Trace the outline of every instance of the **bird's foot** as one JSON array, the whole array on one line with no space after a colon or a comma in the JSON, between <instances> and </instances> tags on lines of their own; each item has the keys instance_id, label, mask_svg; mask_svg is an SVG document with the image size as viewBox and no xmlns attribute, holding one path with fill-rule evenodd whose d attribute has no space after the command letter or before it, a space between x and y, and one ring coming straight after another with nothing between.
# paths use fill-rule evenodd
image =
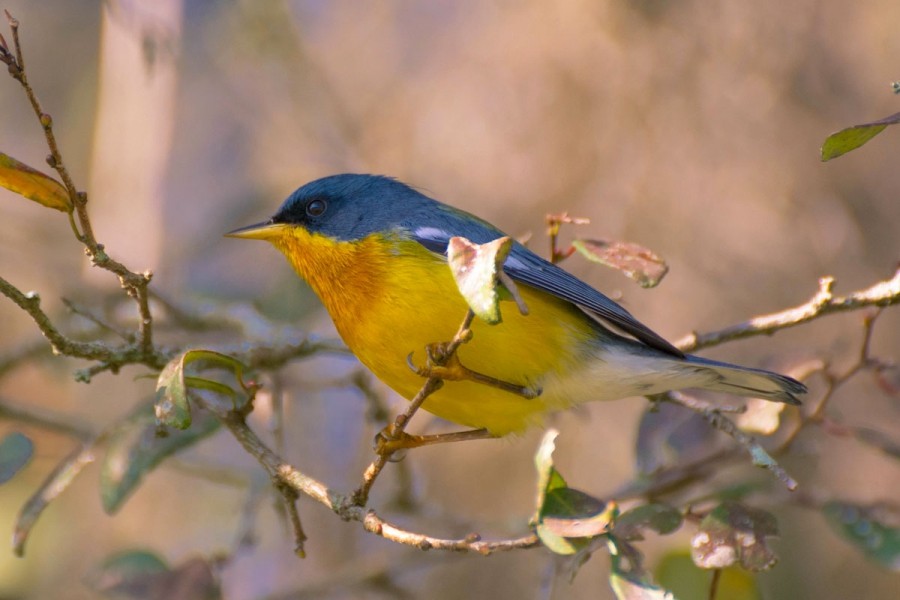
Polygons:
<instances>
[{"instance_id":1,"label":"bird's foot","mask_svg":"<svg viewBox=\"0 0 900 600\"><path fill-rule=\"evenodd\" d=\"M399 451L435 444L493 438L497 437L485 429L478 429L440 434L424 435L416 435L408 434L402 431L397 431L395 426L391 423L375 436L375 453L384 456L389 456Z\"/></svg>"},{"instance_id":2,"label":"bird's foot","mask_svg":"<svg viewBox=\"0 0 900 600\"><path fill-rule=\"evenodd\" d=\"M446 355L446 344L432 344L426 347L427 359L425 367L416 367L412 362L412 353L407 359L410 369L424 378L435 377L447 381L472 381L500 389L530 399L538 397L542 392L541 388L534 388L505 381L470 369L464 366L456 354Z\"/></svg>"}]
</instances>

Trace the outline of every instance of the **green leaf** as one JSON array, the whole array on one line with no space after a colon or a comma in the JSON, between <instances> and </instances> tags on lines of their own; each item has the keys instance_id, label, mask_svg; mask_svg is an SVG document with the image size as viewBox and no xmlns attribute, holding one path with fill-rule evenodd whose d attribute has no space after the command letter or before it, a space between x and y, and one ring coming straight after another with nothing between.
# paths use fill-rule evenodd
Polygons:
<instances>
[{"instance_id":1,"label":"green leaf","mask_svg":"<svg viewBox=\"0 0 900 600\"><path fill-rule=\"evenodd\" d=\"M179 429L185 429L191 425L191 411L188 396L188 387L204 389L228 396L233 399L238 395L227 385L208 379L186 376L185 369L189 364L201 361L209 366L225 369L232 372L243 389L249 390L242 379L244 367L240 361L222 353L203 349L192 349L184 352L167 363L161 372L157 380L155 411L157 423Z\"/></svg>"},{"instance_id":2,"label":"green leaf","mask_svg":"<svg viewBox=\"0 0 900 600\"><path fill-rule=\"evenodd\" d=\"M587 239L577 239L572 242L572 247L590 261L604 265L620 271L644 288L652 288L659 284L668 271L668 266L664 260L650 250L636 243L622 241Z\"/></svg>"},{"instance_id":3,"label":"green leaf","mask_svg":"<svg viewBox=\"0 0 900 600\"><path fill-rule=\"evenodd\" d=\"M19 432L11 432L5 436L0 443L0 484L7 482L21 470L29 461L33 454L33 444L30 438Z\"/></svg>"},{"instance_id":4,"label":"green leaf","mask_svg":"<svg viewBox=\"0 0 900 600\"><path fill-rule=\"evenodd\" d=\"M223 596L209 561L201 558L193 558L173 569L169 568L163 559L153 553L145 551L127 551L109 559L87 578L87 584L95 591L107 596L120 599L147 600L217 600Z\"/></svg>"},{"instance_id":5,"label":"green leaf","mask_svg":"<svg viewBox=\"0 0 900 600\"><path fill-rule=\"evenodd\" d=\"M546 547L556 554L573 555L588 548L591 538L607 533L617 512L615 503L602 501L578 490L567 487L565 480L553 466L552 455L555 446L554 441L559 432L551 429L545 435L534 460L538 471L538 487L537 508L534 520L536 533Z\"/></svg>"},{"instance_id":6,"label":"green leaf","mask_svg":"<svg viewBox=\"0 0 900 600\"><path fill-rule=\"evenodd\" d=\"M726 501L713 509L702 521L691 542L692 558L697 566L708 569L721 569L737 563L749 571L760 571L772 567L778 559L768 545L768 538L778 534L777 523L773 515L765 511L748 507L734 501Z\"/></svg>"},{"instance_id":7,"label":"green leaf","mask_svg":"<svg viewBox=\"0 0 900 600\"><path fill-rule=\"evenodd\" d=\"M659 503L651 503L632 508L621 515L616 519L614 532L617 539L628 541L640 540L644 539L643 530L649 529L663 535L674 532L681 526L683 519L681 512L673 507Z\"/></svg>"},{"instance_id":8,"label":"green leaf","mask_svg":"<svg viewBox=\"0 0 900 600\"><path fill-rule=\"evenodd\" d=\"M547 494L541 512L540 520L545 529L551 531L555 534L566 538L591 537L608 533L617 508L614 503L605 502L576 489L565 487L551 489Z\"/></svg>"},{"instance_id":9,"label":"green leaf","mask_svg":"<svg viewBox=\"0 0 900 600\"><path fill-rule=\"evenodd\" d=\"M97 568L86 577L86 583L94 590L102 593L119 592L129 596L124 589L129 582L151 575L169 572L169 568L165 560L155 553L143 550L128 550L114 555L106 559L101 566Z\"/></svg>"},{"instance_id":10,"label":"green leaf","mask_svg":"<svg viewBox=\"0 0 900 600\"><path fill-rule=\"evenodd\" d=\"M0 186L4 187L44 206L64 212L71 212L73 208L70 198L65 188L58 181L31 167L3 153L0 153Z\"/></svg>"},{"instance_id":11,"label":"green leaf","mask_svg":"<svg viewBox=\"0 0 900 600\"><path fill-rule=\"evenodd\" d=\"M829 501L823 507L823 512L830 525L841 535L859 549L870 559L894 571L900 571L900 514L887 505L865 506L837 501Z\"/></svg>"},{"instance_id":12,"label":"green leaf","mask_svg":"<svg viewBox=\"0 0 900 600\"><path fill-rule=\"evenodd\" d=\"M463 237L454 237L450 239L447 252L449 265L460 292L474 313L488 324L496 324L502 321L499 305L501 298L499 287L500 274L504 263L512 247L512 240L508 237L502 237L485 244L474 244Z\"/></svg>"},{"instance_id":13,"label":"green leaf","mask_svg":"<svg viewBox=\"0 0 900 600\"><path fill-rule=\"evenodd\" d=\"M610 576L610 584L618 600L675 600L675 596L664 588L656 584L650 574L646 572L642 564L643 558L639 551L632 545L610 535L609 545L611 563Z\"/></svg>"},{"instance_id":14,"label":"green leaf","mask_svg":"<svg viewBox=\"0 0 900 600\"><path fill-rule=\"evenodd\" d=\"M141 406L124 421L111 436L100 474L100 489L104 510L109 514L115 513L135 490L146 475L168 457L192 445L214 433L220 427L220 421L207 411L199 411L189 429L170 431L165 435L160 435L160 429L154 417L153 406L148 403Z\"/></svg>"},{"instance_id":15,"label":"green leaf","mask_svg":"<svg viewBox=\"0 0 900 600\"><path fill-rule=\"evenodd\" d=\"M887 126L900 122L900 112L879 120L849 127L832 134L827 137L821 149L821 161L827 161L842 155L863 145L884 130Z\"/></svg>"}]
</instances>

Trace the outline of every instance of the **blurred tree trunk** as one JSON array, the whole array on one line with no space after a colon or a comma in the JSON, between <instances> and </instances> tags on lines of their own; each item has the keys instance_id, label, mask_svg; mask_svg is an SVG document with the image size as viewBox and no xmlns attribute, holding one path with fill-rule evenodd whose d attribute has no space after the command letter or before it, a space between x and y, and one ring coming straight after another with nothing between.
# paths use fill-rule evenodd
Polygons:
<instances>
[{"instance_id":1,"label":"blurred tree trunk","mask_svg":"<svg viewBox=\"0 0 900 600\"><path fill-rule=\"evenodd\" d=\"M182 0L156 0L152 2L113 2L104 4L101 35L99 89L96 125L89 188L99 239L114 248L119 259L143 268L158 266L162 241L162 202L174 121L177 84L177 57L182 27L183 9Z\"/></svg>"}]
</instances>

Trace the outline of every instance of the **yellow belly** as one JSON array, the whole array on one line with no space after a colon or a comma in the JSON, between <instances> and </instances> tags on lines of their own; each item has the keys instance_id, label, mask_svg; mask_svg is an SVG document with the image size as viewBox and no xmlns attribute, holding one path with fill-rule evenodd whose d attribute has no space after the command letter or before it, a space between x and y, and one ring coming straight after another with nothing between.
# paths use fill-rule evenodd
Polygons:
<instances>
[{"instance_id":1,"label":"yellow belly","mask_svg":"<svg viewBox=\"0 0 900 600\"><path fill-rule=\"evenodd\" d=\"M431 343L451 341L468 309L444 260L415 242L368 238L359 242L340 243L307 234L276 243L323 301L345 343L364 365L399 394L411 400L425 381L407 367L407 358L412 352L414 364L425 365L425 347ZM575 367L572 351L582 347L592 334L584 315L575 307L548 294L523 285L520 290L531 314L523 317L512 302L502 304L503 323L491 326L475 318L472 340L461 347L457 354L465 367L495 378L522 386L542 387L550 380L559 380ZM475 428L486 428L499 435L523 430L530 425L540 424L545 413L565 406L568 400L543 396L532 399L471 381L447 381L442 388L427 399L422 408L447 420ZM310 244L328 245L328 265L321 262L327 248L310 248Z\"/></svg>"}]
</instances>

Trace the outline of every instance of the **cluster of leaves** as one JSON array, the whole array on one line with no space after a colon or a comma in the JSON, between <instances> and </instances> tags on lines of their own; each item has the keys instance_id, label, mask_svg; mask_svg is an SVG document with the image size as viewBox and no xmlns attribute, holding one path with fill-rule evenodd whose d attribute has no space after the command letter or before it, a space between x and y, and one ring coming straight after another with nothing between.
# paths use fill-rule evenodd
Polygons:
<instances>
[{"instance_id":1,"label":"cluster of leaves","mask_svg":"<svg viewBox=\"0 0 900 600\"><path fill-rule=\"evenodd\" d=\"M691 558L696 567L716 571L738 566L749 572L758 572L772 567L776 561L775 553L769 545L769 539L779 534L774 516L765 511L749 507L732 498L718 501L702 518L692 511L685 514L674 506L661 502L639 503L622 513L614 500L603 501L568 485L551 460L557 432L547 431L535 459L538 475L538 508L533 520L537 534L544 545L554 553L567 557L570 578L598 550L607 548L610 559L610 585L620 599L664 600L674 598L673 593L655 582L653 577L645 568L642 554L634 543L644 541L646 534L666 535L677 532L687 520L699 521L691 538ZM680 565L678 578L669 573L665 579L678 581L690 569L690 565ZM756 590L752 579L742 578L741 585ZM731 597L723 586L722 597Z\"/></svg>"}]
</instances>

